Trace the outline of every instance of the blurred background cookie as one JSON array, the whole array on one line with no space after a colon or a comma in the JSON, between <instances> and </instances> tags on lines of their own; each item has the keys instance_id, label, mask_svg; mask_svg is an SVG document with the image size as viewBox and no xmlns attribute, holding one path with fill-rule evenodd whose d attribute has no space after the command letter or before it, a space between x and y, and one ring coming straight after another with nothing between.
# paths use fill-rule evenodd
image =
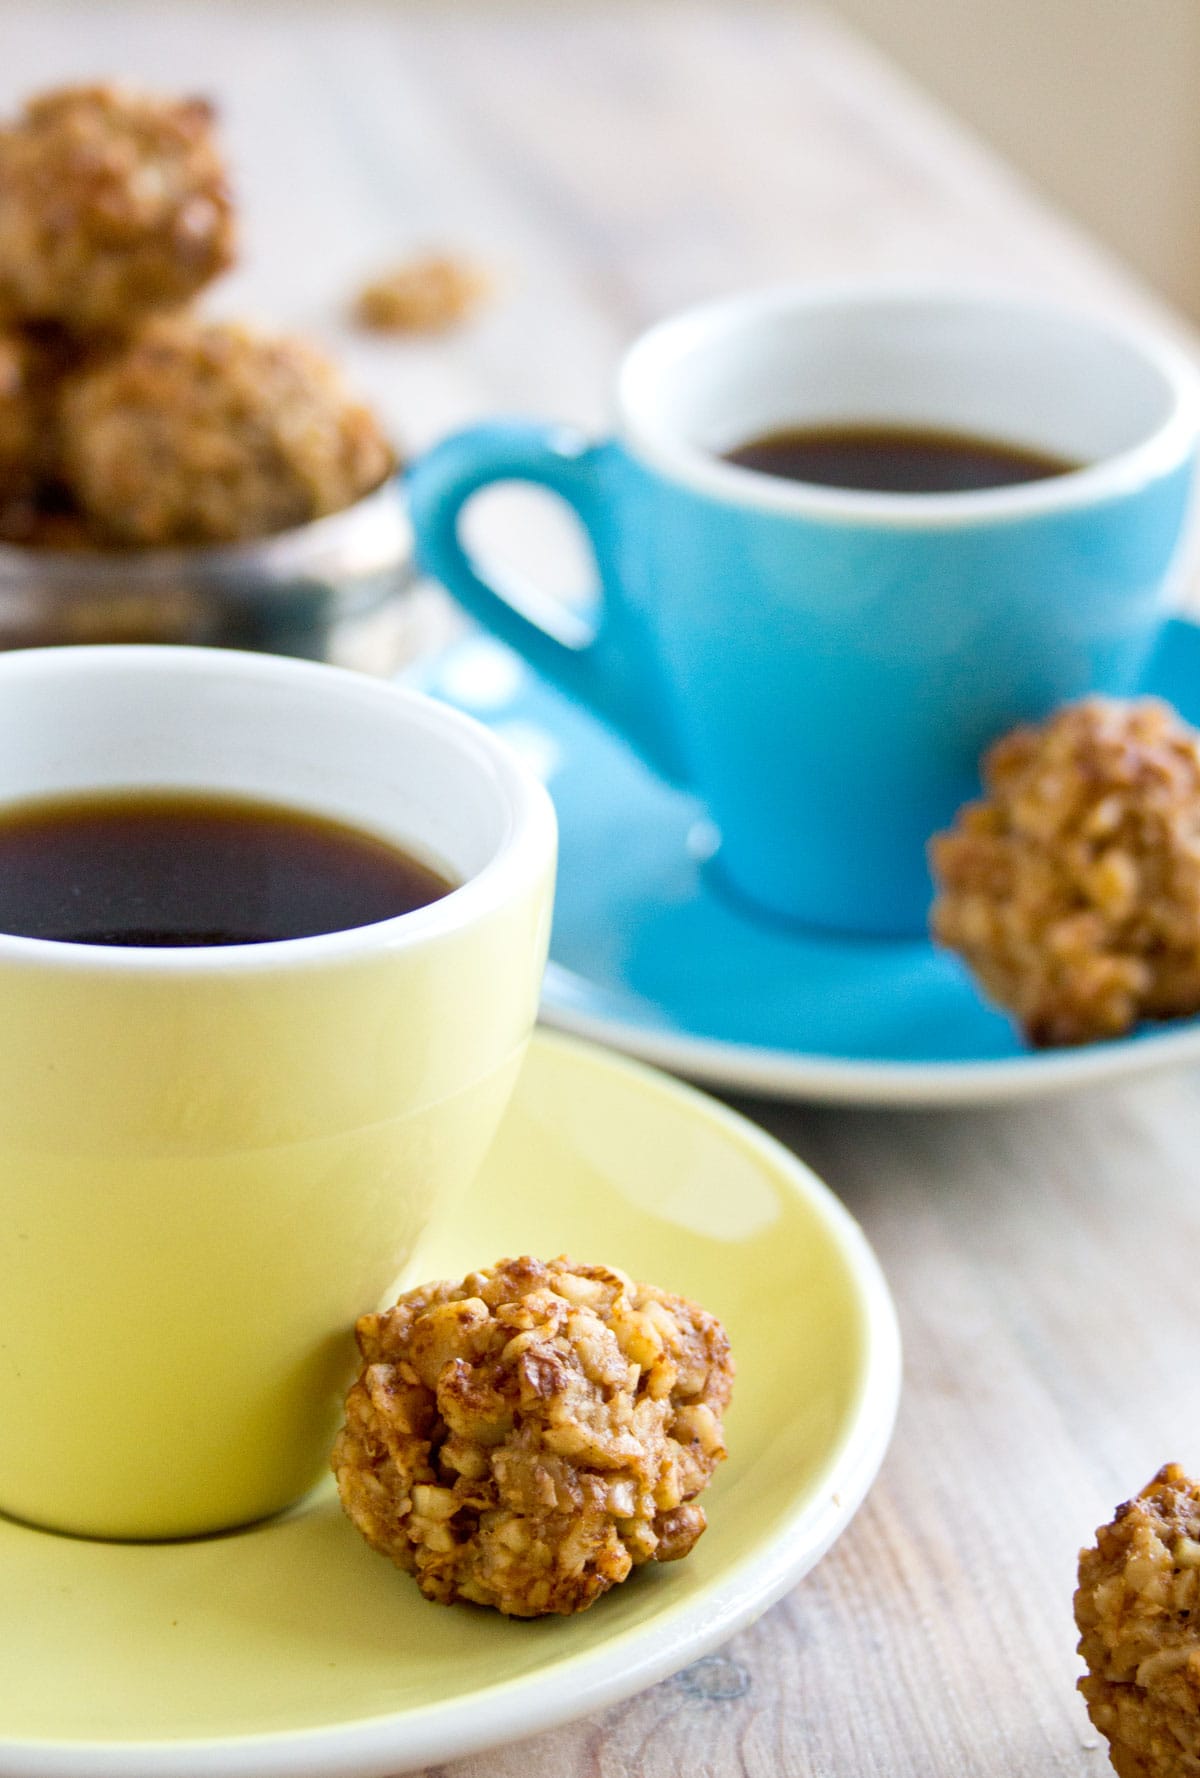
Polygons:
<instances>
[{"instance_id":1,"label":"blurred background cookie","mask_svg":"<svg viewBox=\"0 0 1200 1778\"><path fill-rule=\"evenodd\" d=\"M0 312L15 321L54 321L74 331L124 330L146 313L181 306L234 261L234 212L225 167L215 139L213 109L204 99L164 97L110 84L64 88L31 99L17 121L0 131Z\"/></svg>"},{"instance_id":2,"label":"blurred background cookie","mask_svg":"<svg viewBox=\"0 0 1200 1778\"><path fill-rule=\"evenodd\" d=\"M123 352L68 386L63 403L65 478L97 534L115 543L143 546L202 544L269 536L345 508L379 485L394 466L394 456L371 409L350 393L334 364L306 339L258 332L238 324L181 317L146 328Z\"/></svg>"}]
</instances>

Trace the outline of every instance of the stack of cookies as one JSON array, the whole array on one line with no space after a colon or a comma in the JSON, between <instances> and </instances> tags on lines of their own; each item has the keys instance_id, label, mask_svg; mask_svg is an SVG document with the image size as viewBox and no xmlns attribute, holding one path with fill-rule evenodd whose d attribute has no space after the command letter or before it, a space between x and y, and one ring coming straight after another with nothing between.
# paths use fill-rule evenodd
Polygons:
<instances>
[{"instance_id":1,"label":"stack of cookies","mask_svg":"<svg viewBox=\"0 0 1200 1778\"><path fill-rule=\"evenodd\" d=\"M393 453L374 413L347 389L336 367L308 341L205 318L190 305L234 260L236 240L234 205L208 102L153 95L112 84L66 88L37 97L0 134L0 540L37 548L97 549L196 546L265 537L345 508L382 482L394 465Z\"/></svg>"}]
</instances>

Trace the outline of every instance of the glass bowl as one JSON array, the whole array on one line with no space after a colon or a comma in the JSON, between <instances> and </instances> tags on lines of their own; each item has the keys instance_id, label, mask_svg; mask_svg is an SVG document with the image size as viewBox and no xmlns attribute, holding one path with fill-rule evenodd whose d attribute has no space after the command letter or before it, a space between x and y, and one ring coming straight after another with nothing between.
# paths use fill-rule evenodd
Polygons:
<instances>
[{"instance_id":1,"label":"glass bowl","mask_svg":"<svg viewBox=\"0 0 1200 1778\"><path fill-rule=\"evenodd\" d=\"M290 531L246 543L165 550L58 550L0 544L0 649L76 643L135 642L203 644L299 656L389 673L403 655L403 611L414 576L412 532L399 479L394 477L350 508Z\"/></svg>"}]
</instances>

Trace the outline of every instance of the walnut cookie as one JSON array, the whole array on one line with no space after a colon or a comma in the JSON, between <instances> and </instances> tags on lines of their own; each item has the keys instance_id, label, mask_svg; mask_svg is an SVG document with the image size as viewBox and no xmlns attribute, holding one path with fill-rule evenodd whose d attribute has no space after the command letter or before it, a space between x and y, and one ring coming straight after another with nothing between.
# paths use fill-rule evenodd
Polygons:
<instances>
[{"instance_id":1,"label":"walnut cookie","mask_svg":"<svg viewBox=\"0 0 1200 1778\"><path fill-rule=\"evenodd\" d=\"M725 1454L721 1417L731 1395L733 1367L727 1338L718 1320L692 1302L631 1280L613 1267L577 1265L564 1256L548 1263L524 1256L468 1275L460 1284L436 1283L409 1292L387 1311L362 1317L355 1330L365 1365L346 1401L346 1419L331 1458L343 1507L371 1546L414 1576L426 1597L444 1603L466 1600L518 1617L580 1612L645 1562L674 1560L688 1554L707 1523L697 1499Z\"/></svg>"},{"instance_id":2,"label":"walnut cookie","mask_svg":"<svg viewBox=\"0 0 1200 1778\"><path fill-rule=\"evenodd\" d=\"M66 476L95 532L111 542L145 547L228 542L274 534L341 510L379 485L394 466L395 458L372 411L349 391L338 369L311 342L297 336L268 334L238 324L181 316L150 324L121 352L69 384L62 399Z\"/></svg>"},{"instance_id":3,"label":"walnut cookie","mask_svg":"<svg viewBox=\"0 0 1200 1778\"><path fill-rule=\"evenodd\" d=\"M31 99L18 120L0 130L0 312L10 321L54 322L74 332L124 331L149 312L180 307L233 261L235 242L233 208L225 167L215 142L212 108L203 98L165 98L117 84L67 87Z\"/></svg>"},{"instance_id":4,"label":"walnut cookie","mask_svg":"<svg viewBox=\"0 0 1200 1778\"><path fill-rule=\"evenodd\" d=\"M187 306L234 259L235 218L212 105L200 98L164 96L112 83L61 88L31 98L19 116L0 127L0 541L56 550L185 548L250 541L288 531L351 506L386 480L397 460L373 411L349 389L327 357L305 339L202 318Z\"/></svg>"},{"instance_id":5,"label":"walnut cookie","mask_svg":"<svg viewBox=\"0 0 1200 1778\"><path fill-rule=\"evenodd\" d=\"M1031 1043L1040 1045L1073 1044L1121 1036L1143 1019L1164 1020L1200 1011L1200 739L1168 705L1151 698L1125 702L1094 697L1063 708L1041 726L1018 728L995 744L984 760L985 798L962 809L953 830L934 838L929 856L939 893L932 912L932 933L943 945L960 953L992 1000L1014 1013Z\"/></svg>"},{"instance_id":6,"label":"walnut cookie","mask_svg":"<svg viewBox=\"0 0 1200 1778\"><path fill-rule=\"evenodd\" d=\"M1093 1724L1109 1742L1112 1763L1120 1778L1186 1778L1200 1771L1200 1488L1175 1464L1167 1464L1137 1496L1117 1509L1113 1522L1098 1529L1096 1545L1081 1551L1075 1611L1087 1673L1078 1683Z\"/></svg>"}]
</instances>

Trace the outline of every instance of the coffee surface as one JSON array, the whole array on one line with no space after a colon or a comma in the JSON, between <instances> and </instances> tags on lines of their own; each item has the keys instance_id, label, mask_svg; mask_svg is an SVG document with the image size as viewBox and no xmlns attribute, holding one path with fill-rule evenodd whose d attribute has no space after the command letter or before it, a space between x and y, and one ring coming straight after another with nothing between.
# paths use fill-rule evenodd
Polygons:
<instances>
[{"instance_id":1,"label":"coffee surface","mask_svg":"<svg viewBox=\"0 0 1200 1778\"><path fill-rule=\"evenodd\" d=\"M933 493L976 491L1020 484L1064 474L1080 466L1066 459L984 437L932 429L856 424L785 429L755 438L724 454L729 463L777 477L835 488L872 492Z\"/></svg>"},{"instance_id":2,"label":"coffee surface","mask_svg":"<svg viewBox=\"0 0 1200 1778\"><path fill-rule=\"evenodd\" d=\"M391 842L333 820L254 801L169 792L96 793L15 805L0 814L0 932L70 942L120 946L184 947L249 944L343 931L393 917L438 900L455 885Z\"/></svg>"}]
</instances>

